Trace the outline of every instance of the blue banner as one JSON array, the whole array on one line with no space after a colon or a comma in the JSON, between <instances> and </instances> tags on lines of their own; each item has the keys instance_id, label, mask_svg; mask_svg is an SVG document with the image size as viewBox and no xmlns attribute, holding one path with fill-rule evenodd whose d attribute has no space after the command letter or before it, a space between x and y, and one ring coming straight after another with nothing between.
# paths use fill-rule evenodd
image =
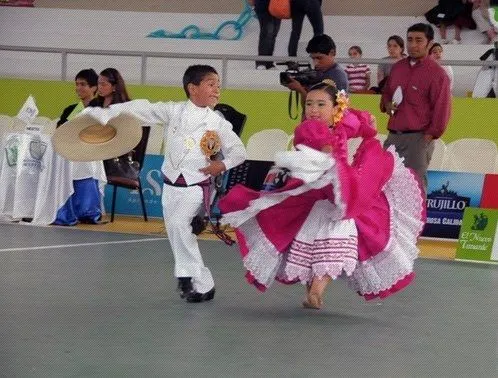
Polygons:
<instances>
[{"instance_id":1,"label":"blue banner","mask_svg":"<svg viewBox=\"0 0 498 378\"><path fill-rule=\"evenodd\" d=\"M464 211L466 207L478 207L480 203L483 188L484 178L484 174L440 171L428 171L427 211L427 221L422 236L454 239L458 239Z\"/></svg>"}]
</instances>

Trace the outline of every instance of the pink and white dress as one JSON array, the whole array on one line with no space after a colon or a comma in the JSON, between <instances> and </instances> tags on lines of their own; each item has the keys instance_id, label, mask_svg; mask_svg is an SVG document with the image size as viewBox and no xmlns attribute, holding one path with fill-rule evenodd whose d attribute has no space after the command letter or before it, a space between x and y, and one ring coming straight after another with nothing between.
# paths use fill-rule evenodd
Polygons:
<instances>
[{"instance_id":1,"label":"pink and white dress","mask_svg":"<svg viewBox=\"0 0 498 378\"><path fill-rule=\"evenodd\" d=\"M377 132L372 126L369 113L348 109L339 123L332 131L325 129L327 144L334 146L331 154L320 152L315 143L324 137L324 132L312 132L310 137L298 135L299 130L318 130L324 126L317 121L306 121L296 129L297 150L278 153L275 160L277 165L289 169L291 177L282 188L269 192L259 192L237 184L219 203L225 221L235 227L248 282L264 292L275 280L285 283L310 283L314 276L347 277L352 288L366 299L384 298L408 285L414 277L413 264L418 254L416 242L425 222L425 204L422 190L417 178L403 163L392 147L385 151L375 137ZM347 162L347 138L363 137L351 166Z\"/></svg>"}]
</instances>

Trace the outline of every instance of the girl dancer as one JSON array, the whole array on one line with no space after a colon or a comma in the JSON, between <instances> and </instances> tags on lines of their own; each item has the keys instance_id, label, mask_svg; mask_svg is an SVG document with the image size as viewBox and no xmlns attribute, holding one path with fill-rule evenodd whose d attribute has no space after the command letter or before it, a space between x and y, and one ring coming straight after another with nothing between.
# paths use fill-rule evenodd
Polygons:
<instances>
[{"instance_id":1,"label":"girl dancer","mask_svg":"<svg viewBox=\"0 0 498 378\"><path fill-rule=\"evenodd\" d=\"M324 291L329 281L345 275L351 287L366 299L384 298L408 285L414 277L413 263L418 254L416 242L425 221L425 205L421 188L416 176L402 164L394 149L384 151L376 137L375 120L369 113L348 108L348 100L344 92L339 92L332 82L323 82L312 87L306 96L305 109L306 120L295 129L294 144L297 150L278 153L275 160L277 165L290 170L290 177L282 188L269 192L258 192L240 185L235 186L220 202L219 206L224 214L225 221L235 227L248 281L263 292L275 280L288 284L300 282L306 285L306 298L303 303L304 307L318 309L322 307ZM347 138L363 138L351 165L347 161Z\"/></svg>"}]
</instances>

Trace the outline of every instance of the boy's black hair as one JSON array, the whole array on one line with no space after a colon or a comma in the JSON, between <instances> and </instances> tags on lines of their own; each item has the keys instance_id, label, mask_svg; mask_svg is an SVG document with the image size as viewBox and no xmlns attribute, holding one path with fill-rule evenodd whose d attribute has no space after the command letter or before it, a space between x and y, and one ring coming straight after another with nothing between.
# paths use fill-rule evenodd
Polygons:
<instances>
[{"instance_id":1,"label":"boy's black hair","mask_svg":"<svg viewBox=\"0 0 498 378\"><path fill-rule=\"evenodd\" d=\"M335 54L336 50L336 46L332 38L325 34L321 34L323 35L318 35L313 37L308 43L306 50L307 54L316 53L328 54L331 52Z\"/></svg>"},{"instance_id":2,"label":"boy's black hair","mask_svg":"<svg viewBox=\"0 0 498 378\"><path fill-rule=\"evenodd\" d=\"M218 75L217 71L211 66L207 65L193 65L188 67L184 74L183 79L183 86L188 99L190 96L188 89L188 84L199 85L202 80L203 80L205 76L211 73Z\"/></svg>"},{"instance_id":3,"label":"boy's black hair","mask_svg":"<svg viewBox=\"0 0 498 378\"><path fill-rule=\"evenodd\" d=\"M407 31L407 35L410 32L423 32L428 40L428 41L432 41L434 38L434 30L430 24L424 23L418 23L409 27Z\"/></svg>"},{"instance_id":4,"label":"boy's black hair","mask_svg":"<svg viewBox=\"0 0 498 378\"><path fill-rule=\"evenodd\" d=\"M75 82L78 78L79 79L85 80L90 87L96 87L98 82L98 74L92 69L84 69L77 73L75 77Z\"/></svg>"}]
</instances>

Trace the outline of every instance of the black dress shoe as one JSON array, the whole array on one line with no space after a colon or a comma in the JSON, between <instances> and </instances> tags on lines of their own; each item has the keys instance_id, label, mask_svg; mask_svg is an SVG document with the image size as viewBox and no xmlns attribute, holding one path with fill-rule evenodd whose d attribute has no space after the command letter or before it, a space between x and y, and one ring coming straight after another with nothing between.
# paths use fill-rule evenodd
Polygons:
<instances>
[{"instance_id":1,"label":"black dress shoe","mask_svg":"<svg viewBox=\"0 0 498 378\"><path fill-rule=\"evenodd\" d=\"M177 289L180 294L180 296L183 300L189 293L193 292L193 288L192 281L191 277L179 277L178 280L178 284Z\"/></svg>"},{"instance_id":2,"label":"black dress shoe","mask_svg":"<svg viewBox=\"0 0 498 378\"><path fill-rule=\"evenodd\" d=\"M204 301L208 301L213 299L215 294L215 288L213 287L212 289L205 293L199 293L195 291L193 291L186 295L186 301L190 303L199 303Z\"/></svg>"}]
</instances>

